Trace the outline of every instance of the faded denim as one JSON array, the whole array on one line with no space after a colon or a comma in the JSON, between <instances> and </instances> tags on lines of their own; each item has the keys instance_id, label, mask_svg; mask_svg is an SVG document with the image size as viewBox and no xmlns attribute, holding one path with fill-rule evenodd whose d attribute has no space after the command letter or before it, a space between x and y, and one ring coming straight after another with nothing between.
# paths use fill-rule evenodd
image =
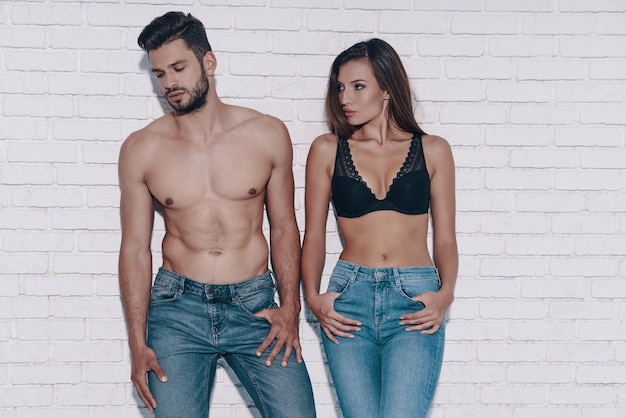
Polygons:
<instances>
[{"instance_id":1,"label":"faded denim","mask_svg":"<svg viewBox=\"0 0 626 418\"><path fill-rule=\"evenodd\" d=\"M323 333L323 342L333 380L344 418L426 418L433 399L442 364L445 335L445 323L435 334L427 335L418 331L406 332L407 325L399 325L399 316L425 308L423 304L411 299L421 293L438 291L442 285L435 267L368 268L339 260L331 276L328 291L340 292L334 306L337 312L362 323L361 330L354 333L354 338L338 338L339 344L332 343Z\"/></svg>"},{"instance_id":2,"label":"faded denim","mask_svg":"<svg viewBox=\"0 0 626 418\"><path fill-rule=\"evenodd\" d=\"M155 351L161 366L168 376L168 383L161 383L153 372L148 374L149 387L158 403L155 413L156 418L207 418L209 411L210 396L214 383L217 361L221 356L226 360L252 398L261 416L270 418L315 417L315 409L309 376L304 363L298 364L293 352L286 368L280 365L280 355L269 368L264 364L273 347L273 343L259 359L255 352L272 327L265 319L253 315L264 308L276 308L275 298L276 286L270 272L240 283L221 285L199 283L162 268L157 275L152 289L148 320L148 345Z\"/></svg>"}]
</instances>

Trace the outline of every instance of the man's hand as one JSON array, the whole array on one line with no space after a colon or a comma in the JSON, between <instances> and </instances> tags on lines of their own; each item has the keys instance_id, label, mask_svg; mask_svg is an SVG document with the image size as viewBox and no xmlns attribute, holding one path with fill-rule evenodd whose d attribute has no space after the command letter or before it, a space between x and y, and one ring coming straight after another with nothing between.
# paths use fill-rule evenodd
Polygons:
<instances>
[{"instance_id":1,"label":"man's hand","mask_svg":"<svg viewBox=\"0 0 626 418\"><path fill-rule=\"evenodd\" d=\"M438 292L427 292L414 297L412 299L425 305L423 309L413 313L400 316L400 325L409 325L405 331L420 331L425 334L435 334L439 329L443 321L445 313L452 303L453 299L452 295L440 291Z\"/></svg>"},{"instance_id":2,"label":"man's hand","mask_svg":"<svg viewBox=\"0 0 626 418\"><path fill-rule=\"evenodd\" d=\"M336 336L347 338L354 338L353 332L360 331L361 322L344 316L335 311L334 306L335 299L339 296L339 292L327 292L323 294L306 298L307 304L318 320L325 334L333 343L338 344L339 342Z\"/></svg>"},{"instance_id":3,"label":"man's hand","mask_svg":"<svg viewBox=\"0 0 626 418\"><path fill-rule=\"evenodd\" d=\"M276 343L266 361L266 366L271 366L273 361L284 347L285 351L281 361L281 366L286 367L290 356L295 348L297 362L302 364L302 352L299 339L298 326L298 317L299 311L282 306L277 308L264 309L256 313L255 316L266 319L271 325L271 329L267 336L257 350L257 356L261 356L275 339Z\"/></svg>"},{"instance_id":4,"label":"man's hand","mask_svg":"<svg viewBox=\"0 0 626 418\"><path fill-rule=\"evenodd\" d=\"M132 357L131 379L135 386L137 392L140 398L150 412L154 414L154 410L157 406L157 403L151 392L147 383L146 375L151 371L155 373L159 380L164 383L168 381L165 373L161 368L158 362L155 352L147 346L145 346L134 351Z\"/></svg>"}]
</instances>

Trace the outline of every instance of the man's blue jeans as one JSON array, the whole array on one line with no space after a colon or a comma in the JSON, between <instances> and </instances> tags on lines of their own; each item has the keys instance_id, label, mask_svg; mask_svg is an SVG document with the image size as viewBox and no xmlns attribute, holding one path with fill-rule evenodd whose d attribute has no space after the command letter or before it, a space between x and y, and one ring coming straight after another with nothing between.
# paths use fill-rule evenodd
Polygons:
<instances>
[{"instance_id":1,"label":"man's blue jeans","mask_svg":"<svg viewBox=\"0 0 626 418\"><path fill-rule=\"evenodd\" d=\"M157 275L152 289L148 320L148 332L147 343L156 353L160 364L168 377L167 383L161 383L153 372L148 375L149 386L158 404L155 412L156 418L204 418L208 416L210 396L214 381L217 362L221 356L226 360L252 398L261 416L274 418L283 417L315 417L315 411L312 390L308 373L304 363L297 363L294 352L291 356L287 367L281 367L279 355L270 368L264 364L272 348L273 343L260 358L255 355L257 349L270 330L270 324L264 319L252 315L262 309L277 307L274 298L276 287L270 272L240 283L225 285L215 285L200 283L161 268Z\"/></svg>"},{"instance_id":2,"label":"man's blue jeans","mask_svg":"<svg viewBox=\"0 0 626 418\"><path fill-rule=\"evenodd\" d=\"M435 334L427 335L417 331L406 332L407 325L399 325L400 315L423 309L424 305L411 299L421 293L439 291L441 284L436 268L430 267L369 268L339 260L331 276L328 290L341 293L334 305L337 312L362 323L361 330L353 333L354 338L338 338L339 344L332 343L323 333L323 342L333 380L344 418L423 418L427 416L434 395L442 364L445 337L444 324Z\"/></svg>"}]
</instances>

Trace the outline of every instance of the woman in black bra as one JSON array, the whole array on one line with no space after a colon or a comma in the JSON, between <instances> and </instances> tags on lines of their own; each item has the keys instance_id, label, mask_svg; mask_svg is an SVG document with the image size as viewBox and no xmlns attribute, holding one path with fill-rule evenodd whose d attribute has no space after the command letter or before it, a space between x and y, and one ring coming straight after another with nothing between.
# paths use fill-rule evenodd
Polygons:
<instances>
[{"instance_id":1,"label":"woman in black bra","mask_svg":"<svg viewBox=\"0 0 626 418\"><path fill-rule=\"evenodd\" d=\"M425 134L414 119L408 78L398 55L390 45L378 38L354 45L340 54L332 65L326 99L326 112L331 133L316 138L309 152L306 169L306 226L302 257L302 273L307 304L320 322L324 347L344 418L389 418L426 417L434 395L442 363L445 335L445 315L452 302L458 267L455 221L454 163L450 147L443 138ZM333 205L344 247L330 278L327 293L319 294L326 253L326 228L330 201ZM429 212L432 218L432 259L427 244Z\"/></svg>"}]
</instances>

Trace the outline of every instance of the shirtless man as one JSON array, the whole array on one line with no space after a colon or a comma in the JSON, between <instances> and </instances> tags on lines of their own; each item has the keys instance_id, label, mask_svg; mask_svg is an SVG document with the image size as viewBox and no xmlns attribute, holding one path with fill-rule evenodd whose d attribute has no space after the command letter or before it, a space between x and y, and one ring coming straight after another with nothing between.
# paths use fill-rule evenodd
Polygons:
<instances>
[{"instance_id":1,"label":"shirtless man","mask_svg":"<svg viewBox=\"0 0 626 418\"><path fill-rule=\"evenodd\" d=\"M149 410L161 418L206 418L218 359L223 356L235 372L263 417L309 417L315 415L311 384L302 357L298 333L300 244L293 204L292 146L285 125L275 118L252 110L222 103L215 90L214 77L217 63L201 22L193 16L177 12L169 12L151 22L140 35L138 43L147 53L156 81L173 110L127 138L121 149L119 160L122 237L119 264L120 289L128 327L132 362L132 380L140 398ZM162 245L163 263L152 285L152 258L150 245L155 203L162 209L166 230ZM268 270L269 247L262 230L265 204L269 221L273 273ZM277 289L280 296L280 308L273 300ZM271 366L275 358L281 365Z\"/></svg>"}]
</instances>

